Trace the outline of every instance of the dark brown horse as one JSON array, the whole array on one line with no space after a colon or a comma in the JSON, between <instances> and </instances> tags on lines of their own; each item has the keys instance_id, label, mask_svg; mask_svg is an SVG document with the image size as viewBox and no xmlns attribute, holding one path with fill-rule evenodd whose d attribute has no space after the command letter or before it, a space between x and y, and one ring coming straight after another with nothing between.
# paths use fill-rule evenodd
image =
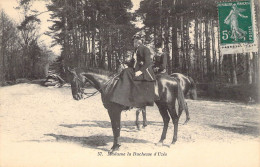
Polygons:
<instances>
[{"instance_id":1,"label":"dark brown horse","mask_svg":"<svg viewBox=\"0 0 260 167\"><path fill-rule=\"evenodd\" d=\"M74 70L70 70L71 76L72 76L71 81L72 94L74 99L77 100L82 99L83 95L82 89L85 82L88 82L94 87L101 93L102 101L104 106L107 110L110 118L113 132L114 140L113 145L111 149L112 152L119 149L120 145L119 146L118 141L120 134L121 112L129 108L116 103L114 103L109 101L109 87L113 85L116 77L109 77L105 75L98 74L94 72L78 72ZM170 119L171 117L174 125L174 133L172 143L173 145L177 141L178 123L181 112L183 108L187 108L184 100L184 96L180 86L179 81L166 75L157 75L157 84L155 88L158 96L160 100L154 101L158 107L164 123L162 134L159 143L161 145L166 137L166 135ZM178 100L178 104L182 107L179 113L176 112L175 105L176 99Z\"/></svg>"},{"instance_id":2,"label":"dark brown horse","mask_svg":"<svg viewBox=\"0 0 260 167\"><path fill-rule=\"evenodd\" d=\"M172 73L170 76L176 79L180 82L180 85L184 95L186 96L189 95L191 99L196 100L197 98L196 84L192 78L184 75L180 73ZM147 125L146 111L146 107L142 107L144 108L138 108L136 111L136 122L135 122L138 129L140 130L139 117L139 115L142 111L143 121L143 127L146 127ZM189 113L188 109L185 109L186 119L185 123L183 124L186 124L190 119ZM179 109L180 111L180 108Z\"/></svg>"}]
</instances>

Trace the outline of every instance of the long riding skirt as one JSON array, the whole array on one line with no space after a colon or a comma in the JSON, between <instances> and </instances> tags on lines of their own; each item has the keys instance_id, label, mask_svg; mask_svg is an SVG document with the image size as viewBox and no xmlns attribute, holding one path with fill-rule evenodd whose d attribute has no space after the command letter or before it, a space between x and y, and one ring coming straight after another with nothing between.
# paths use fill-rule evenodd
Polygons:
<instances>
[{"instance_id":1,"label":"long riding skirt","mask_svg":"<svg viewBox=\"0 0 260 167\"><path fill-rule=\"evenodd\" d=\"M115 85L111 94L111 97L108 97L111 102L117 103L125 106L132 107L134 107L153 106L155 97L154 88L154 82L152 81L136 81L132 78L134 78L134 70L131 68L125 68L121 73L119 77L119 79Z\"/></svg>"}]
</instances>

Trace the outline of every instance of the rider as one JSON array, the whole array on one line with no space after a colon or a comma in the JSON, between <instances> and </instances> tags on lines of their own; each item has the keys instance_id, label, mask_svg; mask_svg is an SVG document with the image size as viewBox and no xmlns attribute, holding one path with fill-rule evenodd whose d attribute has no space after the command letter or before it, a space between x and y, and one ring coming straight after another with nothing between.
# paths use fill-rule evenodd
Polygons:
<instances>
[{"instance_id":1,"label":"rider","mask_svg":"<svg viewBox=\"0 0 260 167\"><path fill-rule=\"evenodd\" d=\"M152 63L151 54L149 48L143 45L141 38L139 35L135 35L133 38L134 42L135 52L133 56L135 60L136 60L134 65L135 73L135 80L151 81L155 81L155 76L152 69L153 61Z\"/></svg>"},{"instance_id":2,"label":"rider","mask_svg":"<svg viewBox=\"0 0 260 167\"><path fill-rule=\"evenodd\" d=\"M165 74L166 72L167 60L167 56L163 51L162 46L161 48L161 44L156 44L155 47L156 54L153 58L153 64L154 62L153 69L156 74L162 73L160 74Z\"/></svg>"},{"instance_id":3,"label":"rider","mask_svg":"<svg viewBox=\"0 0 260 167\"><path fill-rule=\"evenodd\" d=\"M120 75L118 81L115 86L113 93L110 98L110 101L116 103L120 104L124 106L133 107L137 107L152 106L156 97L155 94L154 85L155 77L154 73L152 69L152 62L150 50L142 44L141 36L135 35L133 39L135 50L133 57L135 60L133 67L129 67L123 70Z\"/></svg>"}]
</instances>

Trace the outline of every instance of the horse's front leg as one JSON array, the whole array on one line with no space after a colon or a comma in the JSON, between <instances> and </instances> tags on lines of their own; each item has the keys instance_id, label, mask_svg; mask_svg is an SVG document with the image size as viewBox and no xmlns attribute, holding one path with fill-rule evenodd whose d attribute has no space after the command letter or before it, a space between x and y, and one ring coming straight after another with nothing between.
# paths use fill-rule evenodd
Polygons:
<instances>
[{"instance_id":1,"label":"horse's front leg","mask_svg":"<svg viewBox=\"0 0 260 167\"><path fill-rule=\"evenodd\" d=\"M163 129L160 140L157 144L158 145L162 145L164 140L165 140L168 127L169 121L170 121L170 117L169 117L167 109L166 104L162 103L157 103L157 105L159 109L161 115L163 119L163 123L164 123Z\"/></svg>"},{"instance_id":2,"label":"horse's front leg","mask_svg":"<svg viewBox=\"0 0 260 167\"><path fill-rule=\"evenodd\" d=\"M175 107L175 102L174 105L168 105L168 110L172 119L174 126L174 133L172 141L172 144L175 144L176 140L177 142L178 128L179 116L177 114Z\"/></svg>"},{"instance_id":3,"label":"horse's front leg","mask_svg":"<svg viewBox=\"0 0 260 167\"><path fill-rule=\"evenodd\" d=\"M118 150L121 145L119 143L118 145L118 140L120 136L121 124L120 126L121 118L121 110L108 110L108 111L111 121L112 128L113 132L114 140L113 145L110 151L108 152L113 152Z\"/></svg>"}]
</instances>

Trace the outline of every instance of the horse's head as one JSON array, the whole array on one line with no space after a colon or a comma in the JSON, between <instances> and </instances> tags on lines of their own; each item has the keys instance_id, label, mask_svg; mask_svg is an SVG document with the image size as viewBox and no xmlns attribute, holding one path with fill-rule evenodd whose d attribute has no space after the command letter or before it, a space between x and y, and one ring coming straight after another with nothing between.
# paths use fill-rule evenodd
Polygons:
<instances>
[{"instance_id":1,"label":"horse's head","mask_svg":"<svg viewBox=\"0 0 260 167\"><path fill-rule=\"evenodd\" d=\"M80 75L78 75L75 69L69 69L68 67L68 71L70 76L70 81L71 85L72 95L75 100L79 100L83 98L83 89L82 91L84 84L84 77Z\"/></svg>"}]
</instances>

